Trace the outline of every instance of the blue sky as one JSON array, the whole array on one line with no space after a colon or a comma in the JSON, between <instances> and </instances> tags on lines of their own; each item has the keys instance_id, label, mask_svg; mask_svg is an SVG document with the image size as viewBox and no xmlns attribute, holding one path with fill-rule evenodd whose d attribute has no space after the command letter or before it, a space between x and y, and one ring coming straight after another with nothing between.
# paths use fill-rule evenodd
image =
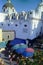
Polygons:
<instances>
[{"instance_id":1,"label":"blue sky","mask_svg":"<svg viewBox=\"0 0 43 65\"><path fill-rule=\"evenodd\" d=\"M40 3L41 0L11 0L13 5L14 5L15 9L19 12L23 10L25 10L26 11L35 9L37 7L38 3ZM0 0L0 12L2 10L2 6L6 3L7 0Z\"/></svg>"}]
</instances>

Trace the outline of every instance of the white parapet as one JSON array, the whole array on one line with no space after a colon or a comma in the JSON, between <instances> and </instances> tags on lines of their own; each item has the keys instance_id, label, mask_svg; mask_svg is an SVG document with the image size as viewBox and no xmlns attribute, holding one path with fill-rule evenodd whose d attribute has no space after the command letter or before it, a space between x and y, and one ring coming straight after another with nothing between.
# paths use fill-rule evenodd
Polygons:
<instances>
[{"instance_id":1,"label":"white parapet","mask_svg":"<svg viewBox=\"0 0 43 65\"><path fill-rule=\"evenodd\" d=\"M11 40L13 40L15 37L15 32L11 30L8 31L7 29L7 31L5 30L0 29L0 42Z\"/></svg>"},{"instance_id":2,"label":"white parapet","mask_svg":"<svg viewBox=\"0 0 43 65\"><path fill-rule=\"evenodd\" d=\"M4 22L6 17L8 14L4 13L0 13L0 22Z\"/></svg>"}]
</instances>

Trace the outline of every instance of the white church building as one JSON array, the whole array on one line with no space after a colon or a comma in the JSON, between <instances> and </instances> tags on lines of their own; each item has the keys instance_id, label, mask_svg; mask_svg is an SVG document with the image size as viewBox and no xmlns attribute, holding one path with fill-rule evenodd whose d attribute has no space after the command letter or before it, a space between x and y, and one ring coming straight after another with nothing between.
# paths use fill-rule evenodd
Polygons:
<instances>
[{"instance_id":1,"label":"white church building","mask_svg":"<svg viewBox=\"0 0 43 65\"><path fill-rule=\"evenodd\" d=\"M3 4L2 11L1 13L0 11L0 29L5 30L9 30L7 31L12 30L14 30L15 34L15 38L25 39L29 39L32 40L38 37L38 36L43 34L43 0L40 1L42 2L40 2L35 10L33 10L25 12L26 11L18 12L16 11L10 0L7 0L7 2L4 6Z\"/></svg>"}]
</instances>

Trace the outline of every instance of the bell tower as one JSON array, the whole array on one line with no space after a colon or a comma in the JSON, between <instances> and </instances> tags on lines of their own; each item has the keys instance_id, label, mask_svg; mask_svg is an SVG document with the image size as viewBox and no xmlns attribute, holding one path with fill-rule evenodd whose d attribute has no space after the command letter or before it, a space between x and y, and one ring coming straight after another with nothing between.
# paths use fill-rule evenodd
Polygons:
<instances>
[{"instance_id":1,"label":"bell tower","mask_svg":"<svg viewBox=\"0 0 43 65\"><path fill-rule=\"evenodd\" d=\"M41 14L43 11L43 0L41 0L41 1L38 6L36 10Z\"/></svg>"}]
</instances>

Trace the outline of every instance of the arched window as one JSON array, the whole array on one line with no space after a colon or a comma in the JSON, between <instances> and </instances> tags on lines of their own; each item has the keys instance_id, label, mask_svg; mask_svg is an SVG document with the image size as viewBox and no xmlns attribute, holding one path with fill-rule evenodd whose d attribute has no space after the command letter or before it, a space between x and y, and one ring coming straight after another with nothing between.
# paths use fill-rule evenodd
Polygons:
<instances>
[{"instance_id":1,"label":"arched window","mask_svg":"<svg viewBox=\"0 0 43 65\"><path fill-rule=\"evenodd\" d=\"M16 20L16 17L15 12L12 16L12 19L15 20Z\"/></svg>"}]
</instances>

